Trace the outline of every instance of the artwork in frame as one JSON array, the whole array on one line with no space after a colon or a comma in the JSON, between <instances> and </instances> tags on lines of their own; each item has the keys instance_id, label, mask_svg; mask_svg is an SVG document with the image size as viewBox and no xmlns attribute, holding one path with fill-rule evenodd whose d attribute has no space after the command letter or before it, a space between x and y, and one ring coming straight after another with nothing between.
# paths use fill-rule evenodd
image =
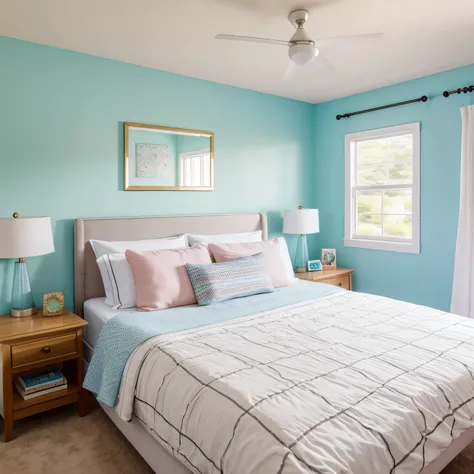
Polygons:
<instances>
[{"instance_id":1,"label":"artwork in frame","mask_svg":"<svg viewBox=\"0 0 474 474\"><path fill-rule=\"evenodd\" d=\"M213 166L214 162L214 134L210 132L169 127L125 122L124 127L124 191L158 191L162 190L183 191L212 191L214 176Z\"/></svg>"},{"instance_id":2,"label":"artwork in frame","mask_svg":"<svg viewBox=\"0 0 474 474\"><path fill-rule=\"evenodd\" d=\"M138 143L136 146L136 178L165 178L168 170L168 163L169 159L168 146L159 144Z\"/></svg>"},{"instance_id":3,"label":"artwork in frame","mask_svg":"<svg viewBox=\"0 0 474 474\"><path fill-rule=\"evenodd\" d=\"M44 295L43 300L43 310L42 315L46 317L47 316L57 316L63 314L64 304L64 294L61 292L56 292L54 293L48 293Z\"/></svg>"},{"instance_id":4,"label":"artwork in frame","mask_svg":"<svg viewBox=\"0 0 474 474\"><path fill-rule=\"evenodd\" d=\"M322 269L322 265L321 260L310 260L309 262L308 260L307 268L308 272L317 271L321 271Z\"/></svg>"},{"instance_id":5,"label":"artwork in frame","mask_svg":"<svg viewBox=\"0 0 474 474\"><path fill-rule=\"evenodd\" d=\"M336 250L334 249L322 249L322 262L323 268L336 268Z\"/></svg>"}]
</instances>

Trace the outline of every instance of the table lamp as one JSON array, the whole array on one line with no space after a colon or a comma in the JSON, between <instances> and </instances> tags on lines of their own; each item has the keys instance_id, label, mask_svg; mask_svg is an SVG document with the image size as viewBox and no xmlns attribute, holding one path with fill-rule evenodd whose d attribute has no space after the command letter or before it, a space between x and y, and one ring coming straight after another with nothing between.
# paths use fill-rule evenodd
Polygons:
<instances>
[{"instance_id":1,"label":"table lamp","mask_svg":"<svg viewBox=\"0 0 474 474\"><path fill-rule=\"evenodd\" d=\"M54 252L54 247L50 217L21 217L15 212L12 218L0 218L0 258L18 258L18 262L15 262L12 295L12 307L10 315L14 317L19 317L30 316L39 311L35 308L28 276L27 265L23 258L48 254Z\"/></svg>"},{"instance_id":2,"label":"table lamp","mask_svg":"<svg viewBox=\"0 0 474 474\"><path fill-rule=\"evenodd\" d=\"M297 210L285 210L284 217L283 232L289 234L299 234L296 250L294 269L296 273L307 272L308 252L306 234L319 233L319 214L318 209L303 209L301 205Z\"/></svg>"}]
</instances>

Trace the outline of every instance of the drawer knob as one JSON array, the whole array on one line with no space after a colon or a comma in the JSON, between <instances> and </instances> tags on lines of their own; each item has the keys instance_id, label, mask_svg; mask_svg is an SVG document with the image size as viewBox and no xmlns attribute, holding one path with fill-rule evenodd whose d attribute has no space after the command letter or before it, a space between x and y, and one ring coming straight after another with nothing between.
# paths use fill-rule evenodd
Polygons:
<instances>
[{"instance_id":1,"label":"drawer knob","mask_svg":"<svg viewBox=\"0 0 474 474\"><path fill-rule=\"evenodd\" d=\"M46 346L42 348L41 351L41 352L46 353L46 354L51 352L51 348L48 346Z\"/></svg>"},{"instance_id":2,"label":"drawer knob","mask_svg":"<svg viewBox=\"0 0 474 474\"><path fill-rule=\"evenodd\" d=\"M338 283L338 286L342 286L342 283Z\"/></svg>"}]
</instances>

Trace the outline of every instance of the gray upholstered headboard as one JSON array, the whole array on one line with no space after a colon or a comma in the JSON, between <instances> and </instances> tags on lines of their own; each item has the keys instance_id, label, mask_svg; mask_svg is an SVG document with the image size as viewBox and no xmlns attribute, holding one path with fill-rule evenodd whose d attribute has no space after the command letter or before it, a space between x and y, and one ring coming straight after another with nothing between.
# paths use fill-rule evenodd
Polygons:
<instances>
[{"instance_id":1,"label":"gray upholstered headboard","mask_svg":"<svg viewBox=\"0 0 474 474\"><path fill-rule=\"evenodd\" d=\"M75 239L74 247L75 275L75 312L82 316L84 302L88 299L105 295L100 274L92 248L89 241L93 239L111 241L137 240L158 238L172 236L185 233L206 234L217 234L247 232L262 230L264 240L268 238L267 229L267 220L265 214L231 214L223 215L167 216L116 218L75 219L74 235Z\"/></svg>"}]
</instances>

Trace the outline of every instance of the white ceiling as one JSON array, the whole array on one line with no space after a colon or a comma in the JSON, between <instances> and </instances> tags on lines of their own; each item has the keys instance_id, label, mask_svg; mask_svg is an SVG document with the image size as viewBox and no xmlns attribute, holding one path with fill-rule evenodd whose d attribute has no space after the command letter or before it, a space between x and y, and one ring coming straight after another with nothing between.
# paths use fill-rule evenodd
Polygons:
<instances>
[{"instance_id":1,"label":"white ceiling","mask_svg":"<svg viewBox=\"0 0 474 474\"><path fill-rule=\"evenodd\" d=\"M135 0L0 0L0 35L26 40L254 90L315 103L355 93L468 64L474 63L474 0L305 0ZM289 81L281 80L288 63L287 48L280 46L214 40L218 32L289 40L294 30L286 17L294 7L304 7L312 13L305 29L313 39L359 33L384 32L383 39L335 46L321 50L335 69L319 67L315 64L299 69Z\"/></svg>"}]
</instances>

